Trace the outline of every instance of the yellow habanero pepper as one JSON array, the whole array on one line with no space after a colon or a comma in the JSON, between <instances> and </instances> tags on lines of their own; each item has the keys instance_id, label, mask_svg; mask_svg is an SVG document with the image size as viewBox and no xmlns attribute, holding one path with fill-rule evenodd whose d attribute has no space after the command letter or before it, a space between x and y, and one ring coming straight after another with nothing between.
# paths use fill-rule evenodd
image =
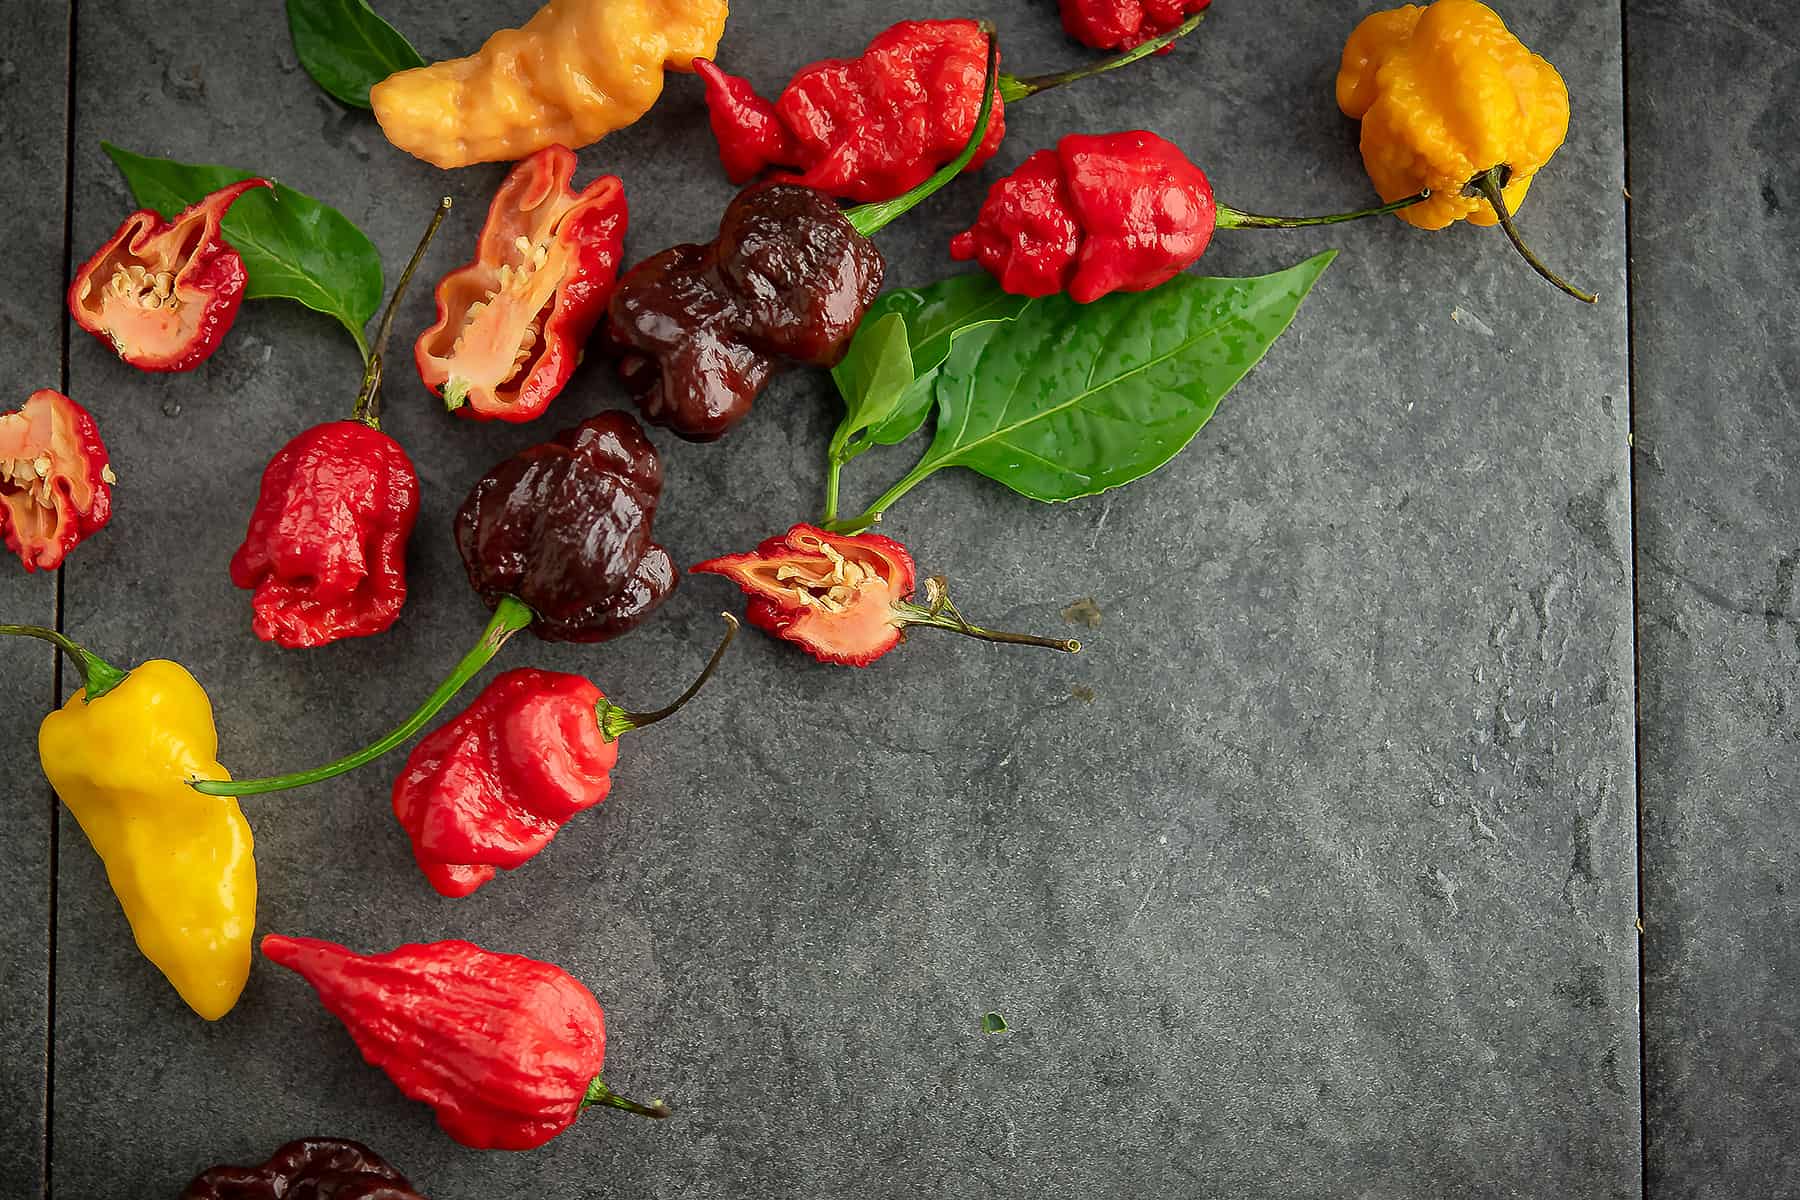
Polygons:
<instances>
[{"instance_id":1,"label":"yellow habanero pepper","mask_svg":"<svg viewBox=\"0 0 1800 1200\"><path fill-rule=\"evenodd\" d=\"M214 1021L232 1009L246 984L250 967L257 889L251 832L235 798L203 796L188 785L190 780L231 778L216 759L217 739L209 698L189 672L174 662L155 659L123 673L58 632L34 626L0 625L0 633L35 637L52 642L70 654L85 684L61 709L46 716L39 729L39 754L44 773L99 855L141 950L200 1016Z\"/></svg>"},{"instance_id":2,"label":"yellow habanero pepper","mask_svg":"<svg viewBox=\"0 0 1800 1200\"><path fill-rule=\"evenodd\" d=\"M1572 286L1545 267L1522 241L1512 219L1536 175L1565 140L1570 118L1568 91L1556 68L1521 44L1492 9L1477 0L1437 0L1427 6L1408 5L1371 15L1361 22L1346 43L1336 84L1337 103L1347 116L1361 121L1361 151L1367 171L1383 199L1391 201L1429 188L1429 200L1397 211L1400 218L1422 229L1439 230L1461 219L1482 226L1500 225L1533 268L1568 294L1591 303L1596 297Z\"/></svg>"},{"instance_id":3,"label":"yellow habanero pepper","mask_svg":"<svg viewBox=\"0 0 1800 1200\"><path fill-rule=\"evenodd\" d=\"M727 0L550 0L522 28L499 30L473 55L396 73L371 89L370 104L386 136L395 146L441 168L521 159L549 145L584 146L636 121L655 103L663 87L665 66L687 71L695 57L713 57L728 14Z\"/></svg>"}]
</instances>

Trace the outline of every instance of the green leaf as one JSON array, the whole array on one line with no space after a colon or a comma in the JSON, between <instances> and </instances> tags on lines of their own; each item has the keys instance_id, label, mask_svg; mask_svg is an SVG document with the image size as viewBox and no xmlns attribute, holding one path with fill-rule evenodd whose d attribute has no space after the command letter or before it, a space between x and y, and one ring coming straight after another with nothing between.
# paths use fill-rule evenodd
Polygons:
<instances>
[{"instance_id":1,"label":"green leaf","mask_svg":"<svg viewBox=\"0 0 1800 1200\"><path fill-rule=\"evenodd\" d=\"M344 104L368 110L370 87L396 72L425 65L425 60L403 36L361 0L287 0L286 7L292 39L300 63L320 87Z\"/></svg>"},{"instance_id":2,"label":"green leaf","mask_svg":"<svg viewBox=\"0 0 1800 1200\"><path fill-rule=\"evenodd\" d=\"M351 332L366 360L368 349L363 330L379 306L384 289L380 256L365 234L338 211L302 193L276 183L274 190L254 189L235 202L222 221L222 233L243 259L247 274L246 299L286 298L338 319ZM138 203L170 218L208 194L254 173L223 166L195 164L138 155L105 142L101 144L130 184Z\"/></svg>"},{"instance_id":3,"label":"green leaf","mask_svg":"<svg viewBox=\"0 0 1800 1200\"><path fill-rule=\"evenodd\" d=\"M984 1016L982 1022L982 1031L987 1034L995 1034L1008 1031L1009 1027L1003 1016L995 1011L989 1011Z\"/></svg>"},{"instance_id":4,"label":"green leaf","mask_svg":"<svg viewBox=\"0 0 1800 1200\"><path fill-rule=\"evenodd\" d=\"M1328 251L1280 273L1242 280L1182 275L1147 293L1116 293L1084 306L1058 295L1034 302L1009 324L993 325L956 340L936 382L937 432L919 465L878 503L874 512L939 468L959 466L977 471L1035 500L1065 501L1122 485L1163 466L1195 436L1233 386L1252 369L1287 326L1336 251Z\"/></svg>"},{"instance_id":5,"label":"green leaf","mask_svg":"<svg viewBox=\"0 0 1800 1200\"><path fill-rule=\"evenodd\" d=\"M845 358L833 370L833 374L847 411L832 442L832 459L842 462L867 448L867 443L852 450L846 445L850 436L886 419L903 393L915 380L906 319L898 312L889 312L878 317L871 311L859 329Z\"/></svg>"}]
</instances>

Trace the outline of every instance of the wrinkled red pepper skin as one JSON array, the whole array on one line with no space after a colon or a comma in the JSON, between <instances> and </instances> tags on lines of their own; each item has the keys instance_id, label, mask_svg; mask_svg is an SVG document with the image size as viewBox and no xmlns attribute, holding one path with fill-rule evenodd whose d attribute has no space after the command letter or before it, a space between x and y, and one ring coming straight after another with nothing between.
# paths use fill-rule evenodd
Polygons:
<instances>
[{"instance_id":1,"label":"wrinkled red pepper skin","mask_svg":"<svg viewBox=\"0 0 1800 1200\"><path fill-rule=\"evenodd\" d=\"M986 38L974 20L901 21L875 37L858 57L822 60L800 69L773 103L760 97L747 82L724 72L708 60L695 59L695 67L706 83L706 104L725 170L734 183L744 183L770 169L797 173L787 180L839 197L864 202L892 200L959 155L971 137L982 101L987 49ZM1003 103L996 97L989 129L967 170L975 170L994 155L1005 135Z\"/></svg>"},{"instance_id":2,"label":"wrinkled red pepper skin","mask_svg":"<svg viewBox=\"0 0 1800 1200\"><path fill-rule=\"evenodd\" d=\"M407 595L405 556L419 507L419 485L412 461L393 438L359 421L344 420L314 426L293 439L268 463L245 539L230 561L230 576L235 586L252 591L253 631L258 638L290 648L306 648L383 632L398 618Z\"/></svg>"},{"instance_id":3,"label":"wrinkled red pepper skin","mask_svg":"<svg viewBox=\"0 0 1800 1200\"><path fill-rule=\"evenodd\" d=\"M905 635L894 604L909 600L915 588L915 562L899 542L878 534L837 535L807 524L797 524L785 534L764 540L754 551L711 559L691 567L692 572L719 574L736 583L749 599L745 615L752 625L798 646L819 662L864 668L899 645Z\"/></svg>"},{"instance_id":4,"label":"wrinkled red pepper skin","mask_svg":"<svg viewBox=\"0 0 1800 1200\"><path fill-rule=\"evenodd\" d=\"M616 176L597 177L577 194L569 186L578 160L569 148L552 144L518 163L495 192L471 262L446 274L436 289L437 319L415 342L415 361L423 383L462 416L476 420L529 421L541 415L566 384L580 360L584 344L606 310L622 255L629 214L622 184Z\"/></svg>"},{"instance_id":5,"label":"wrinkled red pepper skin","mask_svg":"<svg viewBox=\"0 0 1800 1200\"><path fill-rule=\"evenodd\" d=\"M167 222L155 210L143 209L129 215L111 238L76 272L66 299L74 321L114 351L125 362L148 372L189 371L212 355L231 326L243 299L247 278L242 258L221 234L221 222L230 206L250 189L272 187L267 180L252 177L220 189Z\"/></svg>"},{"instance_id":6,"label":"wrinkled red pepper skin","mask_svg":"<svg viewBox=\"0 0 1800 1200\"><path fill-rule=\"evenodd\" d=\"M0 529L8 549L18 556L26 571L55 570L78 543L107 524L111 515L112 474L107 451L92 415L69 397L51 389L39 389L17 411L0 416Z\"/></svg>"},{"instance_id":7,"label":"wrinkled red pepper skin","mask_svg":"<svg viewBox=\"0 0 1800 1200\"><path fill-rule=\"evenodd\" d=\"M1064 27L1071 37L1092 48L1108 50L1127 50L1177 27L1189 17L1207 8L1212 0L1061 0L1061 14ZM1160 49L1157 54L1167 54L1174 48L1171 44Z\"/></svg>"},{"instance_id":8,"label":"wrinkled red pepper skin","mask_svg":"<svg viewBox=\"0 0 1800 1200\"><path fill-rule=\"evenodd\" d=\"M514 669L497 676L465 710L417 743L392 789L393 812L411 840L417 863L435 890L447 897L465 897L495 877L497 870L518 868L543 849L570 818L600 803L608 793L619 744L603 738L596 711L603 693L583 677L534 669Z\"/></svg>"},{"instance_id":9,"label":"wrinkled red pepper skin","mask_svg":"<svg viewBox=\"0 0 1800 1200\"><path fill-rule=\"evenodd\" d=\"M575 1122L590 1083L601 1074L605 1052L604 1013L590 991L558 967L521 956L492 952L462 940L403 945L385 954L360 955L327 941L269 934L261 942L265 957L300 974L316 991L324 1007L343 1023L366 1060L386 1073L404 1095L432 1106L444 1131L458 1143L476 1149L527 1150L544 1144Z\"/></svg>"},{"instance_id":10,"label":"wrinkled red pepper skin","mask_svg":"<svg viewBox=\"0 0 1800 1200\"><path fill-rule=\"evenodd\" d=\"M1199 259L1210 243L1217 221L1216 203L1207 176L1174 145L1146 130L1100 135L1068 134L1055 149L1033 153L1013 174L994 182L973 226L951 240L951 255L958 260L977 260L1010 293L1035 297L1064 292L1083 304L1115 291L1145 291L1160 285Z\"/></svg>"}]
</instances>

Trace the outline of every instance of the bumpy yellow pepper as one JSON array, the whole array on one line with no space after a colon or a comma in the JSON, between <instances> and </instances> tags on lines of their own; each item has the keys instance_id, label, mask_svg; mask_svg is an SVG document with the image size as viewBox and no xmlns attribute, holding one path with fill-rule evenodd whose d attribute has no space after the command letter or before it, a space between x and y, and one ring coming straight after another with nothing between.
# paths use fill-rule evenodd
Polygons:
<instances>
[{"instance_id":1,"label":"bumpy yellow pepper","mask_svg":"<svg viewBox=\"0 0 1800 1200\"><path fill-rule=\"evenodd\" d=\"M1432 197L1395 214L1419 228L1436 231L1462 219L1483 227L1500 223L1533 268L1569 293L1592 303L1594 296L1574 288L1545 268L1519 239L1511 215L1524 200L1534 177L1566 139L1570 116L1568 91L1556 69L1521 43L1493 10L1477 0L1436 0L1428 6L1407 5L1366 17L1346 44L1335 88L1342 112L1361 121L1361 151L1366 168L1383 200L1393 201L1429 188Z\"/></svg>"},{"instance_id":2,"label":"bumpy yellow pepper","mask_svg":"<svg viewBox=\"0 0 1800 1200\"><path fill-rule=\"evenodd\" d=\"M476 54L394 74L371 89L370 102L384 133L395 146L441 168L519 159L555 143L578 149L636 121L655 103L663 87L665 66L687 71L695 57L713 57L728 14L727 0L551 0L521 28L496 31Z\"/></svg>"},{"instance_id":3,"label":"bumpy yellow pepper","mask_svg":"<svg viewBox=\"0 0 1800 1200\"><path fill-rule=\"evenodd\" d=\"M202 1017L216 1021L234 1006L249 978L257 889L251 832L235 798L203 796L188 785L189 780L231 778L217 759L217 738L209 699L192 675L177 663L155 659L123 673L55 631L29 626L0 625L0 633L40 637L65 649L81 671L85 687L42 721L39 732L40 761L51 786L76 818L103 863L142 953L161 970L184 1000Z\"/></svg>"}]
</instances>

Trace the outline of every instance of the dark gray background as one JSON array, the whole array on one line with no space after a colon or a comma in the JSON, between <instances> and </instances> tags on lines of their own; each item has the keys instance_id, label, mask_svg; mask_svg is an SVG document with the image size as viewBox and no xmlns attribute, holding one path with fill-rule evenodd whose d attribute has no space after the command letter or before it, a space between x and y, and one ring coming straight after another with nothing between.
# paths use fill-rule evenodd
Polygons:
<instances>
[{"instance_id":1,"label":"dark gray background","mask_svg":"<svg viewBox=\"0 0 1800 1200\"><path fill-rule=\"evenodd\" d=\"M215 1026L197 1020L134 949L95 856L37 778L30 729L59 684L47 650L8 646L2 761L15 784L0 930L0 1193L88 1198L172 1195L196 1169L314 1132L368 1140L434 1195L802 1196L1738 1196L1795 1194L1793 860L1800 485L1791 467L1800 194L1792 153L1800 35L1782 3L1508 0L1503 14L1569 80L1574 126L1522 213L1541 252L1603 296L1586 311L1531 277L1492 230L1421 234L1394 220L1305 234L1224 234L1206 269L1247 274L1343 248L1294 327L1180 459L1127 490L1059 507L1036 506L971 474L940 475L894 509L888 525L988 623L1054 632L1069 601L1092 595L1105 615L1078 659L923 635L867 672L825 668L754 635L685 718L626 743L613 795L525 868L464 901L440 901L417 876L386 799L397 760L314 790L252 800L266 928L375 948L451 935L558 961L607 1006L613 1084L681 1107L665 1125L594 1113L546 1148L523 1156L462 1151L367 1065L297 979L259 963L240 1008ZM368 231L396 270L439 193L459 199L426 274L463 260L503 167L440 173L390 149L370 119L327 100L295 65L278 5L12 0L0 25L0 120L11 159L0 216L10 266L0 316L14 404L58 381L97 414L120 476L115 520L53 579L0 570L6 618L51 619L122 663L163 655L188 663L215 695L226 763L254 775L330 758L401 716L475 636L484 615L461 579L447 524L468 483L495 460L621 397L604 369L590 366L536 426L477 426L445 418L403 369L389 387L388 426L418 461L425 493L404 619L382 638L296 654L259 644L225 572L267 458L301 427L346 413L359 373L353 345L331 321L285 303L250 303L218 355L188 376L138 374L63 320L60 289L132 204L99 144L258 169L332 202ZM1014 107L1000 160L880 235L897 285L949 274L945 239L970 219L988 180L1063 133L1148 126L1181 143L1240 208L1318 212L1365 202L1369 188L1330 89L1342 40L1368 5L1228 0L1175 56ZM834 399L822 374L787 376L724 444L695 448L658 433L669 479L657 532L684 563L739 548L816 511ZM742 0L719 58L771 92L806 59L853 52L897 15L993 15L1021 73L1080 60L1046 0L831 5ZM727 197L694 79L678 77L646 121L582 152L582 175L621 173L633 206L632 255L708 235ZM695 578L638 634L595 650L518 642L505 661L585 672L627 704L657 704L700 666L733 591ZM534 4L390 0L380 6L431 57L463 51ZM850 500L869 497L905 466L905 451L851 469ZM429 319L427 286L402 311L402 343ZM984 1010L1003 1011L1013 1031L984 1037Z\"/></svg>"}]
</instances>

